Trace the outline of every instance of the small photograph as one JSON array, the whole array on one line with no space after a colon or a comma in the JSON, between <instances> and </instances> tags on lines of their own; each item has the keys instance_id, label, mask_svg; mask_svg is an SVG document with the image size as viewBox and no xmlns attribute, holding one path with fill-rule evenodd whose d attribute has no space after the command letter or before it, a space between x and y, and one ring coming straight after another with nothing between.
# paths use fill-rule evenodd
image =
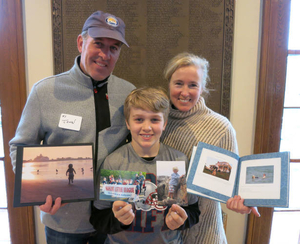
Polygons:
<instances>
[{"instance_id":1,"label":"small photograph","mask_svg":"<svg viewBox=\"0 0 300 244\"><path fill-rule=\"evenodd\" d=\"M145 195L146 189L145 183L146 173L144 172L132 171L110 170L105 169L101 169L100 184L100 199L103 200L113 201L120 200L126 201L130 198L134 199L135 198L141 197Z\"/></svg>"},{"instance_id":2,"label":"small photograph","mask_svg":"<svg viewBox=\"0 0 300 244\"><path fill-rule=\"evenodd\" d=\"M170 206L173 204L177 204L183 206L188 206L187 189L186 181L185 162L183 161L157 161L157 180L158 184L157 187L158 201L158 205L165 206Z\"/></svg>"},{"instance_id":3,"label":"small photograph","mask_svg":"<svg viewBox=\"0 0 300 244\"><path fill-rule=\"evenodd\" d=\"M232 168L232 166L230 163L223 161L221 161L218 159L210 157L209 158L208 156L207 161L204 166L203 173L205 173L221 179L229 181Z\"/></svg>"},{"instance_id":4,"label":"small photograph","mask_svg":"<svg viewBox=\"0 0 300 244\"><path fill-rule=\"evenodd\" d=\"M38 146L18 147L17 152L17 161L16 176L15 193L14 206L25 206L41 204L45 203L45 200L48 195L52 195L53 199L61 197L63 202L73 202L95 199L93 169L93 150L92 143L88 145L56 146Z\"/></svg>"},{"instance_id":5,"label":"small photograph","mask_svg":"<svg viewBox=\"0 0 300 244\"><path fill-rule=\"evenodd\" d=\"M274 180L274 166L272 165L268 166L263 166L247 167L246 172L246 184L272 184Z\"/></svg>"},{"instance_id":6,"label":"small photograph","mask_svg":"<svg viewBox=\"0 0 300 244\"><path fill-rule=\"evenodd\" d=\"M157 186L148 179L146 179L146 172L134 171L109 170L105 169L101 169L100 180L100 200L113 201L119 200L126 201L133 204L137 210L148 211L152 209L163 210L166 208L157 205L157 192L156 190Z\"/></svg>"}]
</instances>

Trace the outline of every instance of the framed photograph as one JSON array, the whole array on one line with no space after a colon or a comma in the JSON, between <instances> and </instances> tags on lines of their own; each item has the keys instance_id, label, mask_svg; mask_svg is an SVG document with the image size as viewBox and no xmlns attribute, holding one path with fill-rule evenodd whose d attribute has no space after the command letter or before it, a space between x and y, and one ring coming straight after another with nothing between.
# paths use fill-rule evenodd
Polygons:
<instances>
[{"instance_id":1,"label":"framed photograph","mask_svg":"<svg viewBox=\"0 0 300 244\"><path fill-rule=\"evenodd\" d=\"M95 200L93 159L93 144L77 144L73 145L47 145L17 146L17 156L15 182L14 200L13 207L40 205L44 204L47 196L51 195L54 201L58 197L62 197L62 203Z\"/></svg>"}]
</instances>

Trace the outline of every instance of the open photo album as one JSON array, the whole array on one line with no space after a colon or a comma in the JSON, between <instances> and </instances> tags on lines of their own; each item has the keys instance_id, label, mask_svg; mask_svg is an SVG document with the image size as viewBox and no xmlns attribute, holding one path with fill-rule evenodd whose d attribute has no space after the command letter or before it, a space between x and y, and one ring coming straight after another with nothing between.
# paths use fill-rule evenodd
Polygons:
<instances>
[{"instance_id":1,"label":"open photo album","mask_svg":"<svg viewBox=\"0 0 300 244\"><path fill-rule=\"evenodd\" d=\"M187 192L225 203L230 198L236 195L240 195L245 200L244 203L247 206L272 207L288 207L289 199L289 152L279 152L273 153L257 154L240 157L236 154L221 148L204 143L199 142L193 151L187 176Z\"/></svg>"},{"instance_id":2,"label":"open photo album","mask_svg":"<svg viewBox=\"0 0 300 244\"><path fill-rule=\"evenodd\" d=\"M77 144L73 145L46 145L24 146L17 146L17 153L15 181L14 200L13 207L40 205L44 204L48 195L51 195L54 201L58 197L62 197L62 203L94 200L96 195L94 185L93 152L93 144Z\"/></svg>"}]
</instances>

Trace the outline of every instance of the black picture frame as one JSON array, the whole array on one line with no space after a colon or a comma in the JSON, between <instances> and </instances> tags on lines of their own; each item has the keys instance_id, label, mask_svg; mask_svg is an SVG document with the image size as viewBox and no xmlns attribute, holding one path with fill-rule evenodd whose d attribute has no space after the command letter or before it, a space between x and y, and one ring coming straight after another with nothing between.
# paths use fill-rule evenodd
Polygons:
<instances>
[{"instance_id":1,"label":"black picture frame","mask_svg":"<svg viewBox=\"0 0 300 244\"><path fill-rule=\"evenodd\" d=\"M81 144L49 145L34 145L18 146L17 150L16 169L15 180L14 199L13 206L16 207L40 205L44 204L48 195L52 195L53 201L58 197L62 197L62 203L89 201L96 199L93 159L94 151L92 143L83 143ZM75 172L68 168L71 164Z\"/></svg>"}]
</instances>

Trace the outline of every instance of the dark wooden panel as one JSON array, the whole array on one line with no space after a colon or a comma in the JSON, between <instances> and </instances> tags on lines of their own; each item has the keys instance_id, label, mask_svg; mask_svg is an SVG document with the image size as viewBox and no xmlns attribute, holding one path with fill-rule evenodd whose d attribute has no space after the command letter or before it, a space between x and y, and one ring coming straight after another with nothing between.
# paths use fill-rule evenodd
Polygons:
<instances>
[{"instance_id":1,"label":"dark wooden panel","mask_svg":"<svg viewBox=\"0 0 300 244\"><path fill-rule=\"evenodd\" d=\"M56 74L70 69L74 62L74 58L79 54L76 45L76 40L87 17L95 11L102 10L122 18L126 25L126 39L131 49L123 47L119 60L115 69L114 74L131 82L138 87L147 85L168 87L167 83L162 76L163 70L168 60L180 52L188 51L204 57L210 62L210 81L207 87L212 90L206 100L208 106L217 112L229 117L231 72L234 16L234 0L189 0L185 1L171 0L121 0L112 0L108 1L102 0L52 0L53 16L54 65Z\"/></svg>"},{"instance_id":2,"label":"dark wooden panel","mask_svg":"<svg viewBox=\"0 0 300 244\"><path fill-rule=\"evenodd\" d=\"M286 72L286 64L288 49L288 37L290 0L281 0L277 1L269 0L265 0L263 7L263 22L262 31L261 52L260 69L257 111L254 152L254 154L261 153L278 152L279 150L281 125L282 119L284 96ZM247 243L255 244L259 243L262 244L269 243L273 212L273 208L259 208L261 215L260 219L251 214L248 219Z\"/></svg>"},{"instance_id":3,"label":"dark wooden panel","mask_svg":"<svg viewBox=\"0 0 300 244\"><path fill-rule=\"evenodd\" d=\"M25 67L23 30L22 9L22 0L9 0L11 1L0 0L0 34L1 32L0 49L1 56L0 63L0 96L2 115L2 121L4 142L5 164L5 171L7 195L9 218L11 234L11 243L35 243L35 235L33 207L13 208L14 180L14 176L9 155L9 150L8 141L14 136L26 98Z\"/></svg>"}]
</instances>

